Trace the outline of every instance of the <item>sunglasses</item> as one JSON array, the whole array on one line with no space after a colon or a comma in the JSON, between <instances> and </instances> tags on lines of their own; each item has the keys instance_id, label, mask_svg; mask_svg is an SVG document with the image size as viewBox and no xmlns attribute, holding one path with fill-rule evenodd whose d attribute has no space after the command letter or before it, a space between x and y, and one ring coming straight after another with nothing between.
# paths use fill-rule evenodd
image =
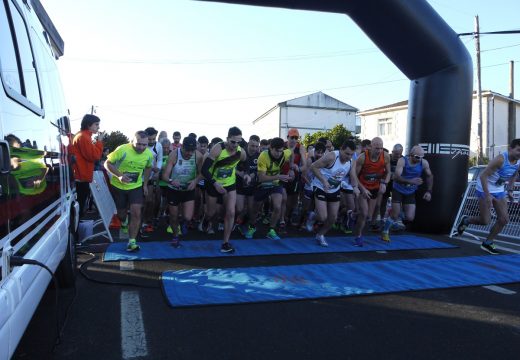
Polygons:
<instances>
[{"instance_id":1,"label":"sunglasses","mask_svg":"<svg viewBox=\"0 0 520 360\"><path fill-rule=\"evenodd\" d=\"M414 159L419 160L423 159L424 157L425 156L413 155Z\"/></svg>"},{"instance_id":2,"label":"sunglasses","mask_svg":"<svg viewBox=\"0 0 520 360\"><path fill-rule=\"evenodd\" d=\"M298 140L299 138L299 136L290 136L289 138L293 140Z\"/></svg>"}]
</instances>

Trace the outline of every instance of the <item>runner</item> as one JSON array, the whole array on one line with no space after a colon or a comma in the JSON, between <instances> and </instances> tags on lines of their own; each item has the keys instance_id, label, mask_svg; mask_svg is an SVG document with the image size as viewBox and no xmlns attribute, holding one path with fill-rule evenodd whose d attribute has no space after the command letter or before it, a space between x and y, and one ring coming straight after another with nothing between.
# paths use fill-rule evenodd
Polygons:
<instances>
[{"instance_id":1,"label":"runner","mask_svg":"<svg viewBox=\"0 0 520 360\"><path fill-rule=\"evenodd\" d=\"M423 182L423 172L426 176L426 181L427 189L424 194L423 199L429 202L431 200L431 196L433 185L433 176L428 162L424 157L424 151L420 146L416 145L411 150L409 155L399 159L395 168L392 195L392 209L390 214L385 223L381 236L382 240L390 242L389 232L390 228L398 222L401 212L401 207L404 207L405 221L409 222L413 221L415 217L416 203L415 195L418 188Z\"/></svg>"},{"instance_id":2,"label":"runner","mask_svg":"<svg viewBox=\"0 0 520 360\"><path fill-rule=\"evenodd\" d=\"M355 246L363 246L363 242L362 235L368 214L373 214L377 201L378 193L384 193L386 190L386 185L390 179L390 159L389 154L383 151L383 142L381 138L375 137L371 142L370 148L367 148L364 152L360 154L355 164L355 171L351 173L351 180L358 184L360 193L358 197L358 211L354 233L355 238L354 243Z\"/></svg>"},{"instance_id":3,"label":"runner","mask_svg":"<svg viewBox=\"0 0 520 360\"><path fill-rule=\"evenodd\" d=\"M224 205L225 212L223 242L221 246L221 252L228 253L234 252L234 249L229 242L229 238L233 227L235 217L236 197L236 168L239 162L245 162L247 159L246 152L238 145L242 139L242 131L237 127L233 127L229 129L226 142L222 142L213 146L202 167L202 173L207 184L206 188L207 194L207 216L210 221L214 219L216 214L216 206L219 199ZM250 181L250 177L247 173L243 179L247 185Z\"/></svg>"},{"instance_id":4,"label":"runner","mask_svg":"<svg viewBox=\"0 0 520 360\"><path fill-rule=\"evenodd\" d=\"M260 138L256 135L251 135L247 144L247 168L237 170L237 182L236 219L236 223L243 234L245 228L240 226L245 223L245 218L250 211L251 208L254 207L254 197L253 199L254 192L257 182L257 164L259 153L259 148ZM244 174L249 174L251 181L246 185L243 180Z\"/></svg>"},{"instance_id":5,"label":"runner","mask_svg":"<svg viewBox=\"0 0 520 360\"><path fill-rule=\"evenodd\" d=\"M255 223L258 211L263 204L265 199L271 198L272 210L270 221L270 226L266 236L271 239L278 240L280 239L275 229L281 215L283 188L279 181L286 182L290 181L294 174L292 170L287 174L281 174L281 169L285 162L292 163L292 154L290 149L284 149L284 141L280 138L275 138L270 141L269 149L261 153L258 158L257 174L258 176L258 184L254 194L255 205L248 217L248 227L244 236L251 239L256 231Z\"/></svg>"},{"instance_id":6,"label":"runner","mask_svg":"<svg viewBox=\"0 0 520 360\"><path fill-rule=\"evenodd\" d=\"M481 249L493 255L500 254L494 244L494 239L509 222L508 206L507 199L512 200L515 181L518 175L520 164L520 139L513 139L507 150L496 156L486 167L477 180L476 191L479 203L479 208L480 212L478 217L471 217L465 216L461 217L457 230L460 236L469 224L488 225L491 220L491 206L493 206L497 215L497 219L490 231L486 239L481 243ZM507 191L505 186L507 183Z\"/></svg>"},{"instance_id":7,"label":"runner","mask_svg":"<svg viewBox=\"0 0 520 360\"><path fill-rule=\"evenodd\" d=\"M122 224L122 231L126 230L129 234L129 239L127 247L127 251L138 251L140 248L136 241L141 221L141 210L144 198L148 192L148 188L142 185L147 183L152 169L153 161L153 156L151 152L148 148L148 135L143 131L137 131L131 143L125 144L116 148L115 151L109 154L104 166L111 175L110 183L113 187L112 191L117 209L117 215ZM127 217L128 207L130 210L130 219L127 223Z\"/></svg>"},{"instance_id":8,"label":"runner","mask_svg":"<svg viewBox=\"0 0 520 360\"><path fill-rule=\"evenodd\" d=\"M356 147L354 142L347 141L342 145L340 150L333 150L326 153L323 157L312 164L311 169L315 177L313 181L314 198L317 216L318 220L323 222L323 226L317 231L316 239L319 245L324 246L328 246L325 235L335 222L337 217L340 203L340 191L342 181L350 174L352 162L351 159ZM351 183L355 194L360 194L355 178Z\"/></svg>"},{"instance_id":9,"label":"runner","mask_svg":"<svg viewBox=\"0 0 520 360\"><path fill-rule=\"evenodd\" d=\"M170 225L173 235L171 243L174 247L180 247L179 236L179 205L182 204L182 210L183 220L181 228L182 235L186 235L187 231L187 225L193 217L195 201L195 188L201 176L200 171L202 164L202 156L197 150L197 141L192 137L189 136L184 138L181 148L176 149L170 153L167 164L162 176L163 180L168 182L168 197Z\"/></svg>"}]
</instances>

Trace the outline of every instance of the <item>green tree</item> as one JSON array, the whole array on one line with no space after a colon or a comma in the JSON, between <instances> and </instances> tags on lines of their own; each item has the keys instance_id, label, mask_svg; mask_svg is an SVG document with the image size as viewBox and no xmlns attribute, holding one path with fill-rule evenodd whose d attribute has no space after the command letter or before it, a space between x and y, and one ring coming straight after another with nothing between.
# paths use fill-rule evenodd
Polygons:
<instances>
[{"instance_id":1,"label":"green tree","mask_svg":"<svg viewBox=\"0 0 520 360\"><path fill-rule=\"evenodd\" d=\"M329 130L323 131L318 131L312 134L306 133L302 141L303 145L306 146L313 144L317 142L319 138L324 137L332 141L335 149L339 149L344 142L351 138L355 138L355 142L359 140L348 130L341 124L339 124Z\"/></svg>"},{"instance_id":2,"label":"green tree","mask_svg":"<svg viewBox=\"0 0 520 360\"><path fill-rule=\"evenodd\" d=\"M121 145L129 142L129 141L128 137L119 131L114 131L107 135L103 141L105 147L108 147L110 150L110 152L114 151L117 147Z\"/></svg>"}]
</instances>

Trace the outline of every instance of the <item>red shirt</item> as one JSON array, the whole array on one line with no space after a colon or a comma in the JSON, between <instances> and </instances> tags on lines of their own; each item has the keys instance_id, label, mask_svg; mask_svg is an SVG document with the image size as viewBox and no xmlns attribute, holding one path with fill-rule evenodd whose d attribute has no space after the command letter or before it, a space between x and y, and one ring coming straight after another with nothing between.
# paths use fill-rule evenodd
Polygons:
<instances>
[{"instance_id":1,"label":"red shirt","mask_svg":"<svg viewBox=\"0 0 520 360\"><path fill-rule=\"evenodd\" d=\"M95 162L101 159L103 148L103 143L97 140L96 144L92 144L92 132L88 130L82 130L75 135L72 144L73 155L75 156L75 161L73 164L74 178L78 181L92 182Z\"/></svg>"},{"instance_id":2,"label":"red shirt","mask_svg":"<svg viewBox=\"0 0 520 360\"><path fill-rule=\"evenodd\" d=\"M385 169L386 171L384 156L384 151L381 151L380 155L375 162L371 160L368 150L365 150L365 160L362 168L359 174L359 180L362 185L368 190L375 190L379 189L380 182L381 178L385 175Z\"/></svg>"}]
</instances>

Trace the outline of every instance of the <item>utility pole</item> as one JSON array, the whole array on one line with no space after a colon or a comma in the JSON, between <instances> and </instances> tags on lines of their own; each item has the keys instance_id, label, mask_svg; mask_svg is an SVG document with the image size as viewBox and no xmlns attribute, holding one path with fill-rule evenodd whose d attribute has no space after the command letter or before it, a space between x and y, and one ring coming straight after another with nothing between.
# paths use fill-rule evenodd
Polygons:
<instances>
[{"instance_id":1,"label":"utility pole","mask_svg":"<svg viewBox=\"0 0 520 360\"><path fill-rule=\"evenodd\" d=\"M510 98L508 106L508 138L509 142L516 138L516 107L514 101L513 103L514 97L514 61L510 61L510 89L509 98Z\"/></svg>"},{"instance_id":2,"label":"utility pole","mask_svg":"<svg viewBox=\"0 0 520 360\"><path fill-rule=\"evenodd\" d=\"M478 14L475 18L475 40L476 50L477 72L477 91L478 113L478 141L477 164L483 164L483 150L482 111L482 105L481 72L480 49L480 40L479 19Z\"/></svg>"},{"instance_id":3,"label":"utility pole","mask_svg":"<svg viewBox=\"0 0 520 360\"><path fill-rule=\"evenodd\" d=\"M91 114L93 115L95 112L95 107L93 104L91 107Z\"/></svg>"}]
</instances>

